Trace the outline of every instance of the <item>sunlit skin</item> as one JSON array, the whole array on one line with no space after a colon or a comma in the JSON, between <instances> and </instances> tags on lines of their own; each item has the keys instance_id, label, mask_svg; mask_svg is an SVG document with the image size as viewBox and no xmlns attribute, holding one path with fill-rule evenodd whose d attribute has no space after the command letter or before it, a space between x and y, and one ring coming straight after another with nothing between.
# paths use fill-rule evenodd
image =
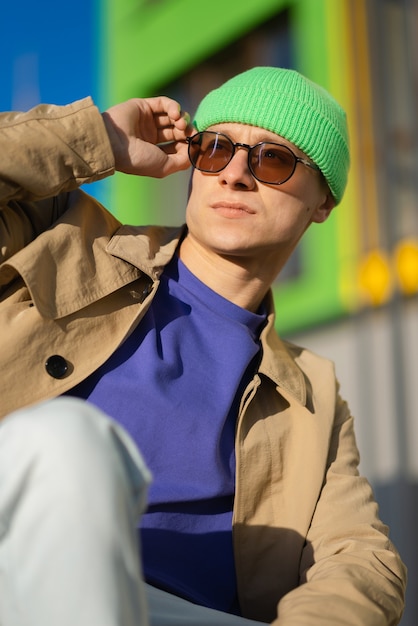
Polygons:
<instances>
[{"instance_id":1,"label":"sunlit skin","mask_svg":"<svg viewBox=\"0 0 418 626\"><path fill-rule=\"evenodd\" d=\"M300 163L296 167L294 174L287 182L277 186L258 182L249 171L247 163L247 149L238 149L228 166L217 174L204 173L197 170L193 171L192 186L186 213L188 233L180 248L180 257L193 273L211 288L238 305L253 311L257 310L271 284L281 270L304 233L311 224L325 222L335 203L323 178L320 173ZM253 145L261 141L271 141L286 144L299 156L306 158L304 154L289 142L273 133L257 127L235 123L223 123L209 128L227 134L233 141Z\"/></svg>"}]
</instances>

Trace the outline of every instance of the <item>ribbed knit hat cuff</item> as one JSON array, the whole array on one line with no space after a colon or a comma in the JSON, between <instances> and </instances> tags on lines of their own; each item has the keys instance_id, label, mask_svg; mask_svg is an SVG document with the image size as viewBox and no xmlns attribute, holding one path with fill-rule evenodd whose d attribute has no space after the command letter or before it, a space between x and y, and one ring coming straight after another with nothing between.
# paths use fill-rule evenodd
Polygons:
<instances>
[{"instance_id":1,"label":"ribbed knit hat cuff","mask_svg":"<svg viewBox=\"0 0 418 626\"><path fill-rule=\"evenodd\" d=\"M349 165L348 139L345 113L337 102L323 89L293 70L283 70L279 68L254 68L237 76L208 94L202 101L197 110L194 121L197 129L202 130L219 123L235 122L260 127L275 133L291 142L307 155L321 170L337 203L341 200L346 184Z\"/></svg>"}]
</instances>

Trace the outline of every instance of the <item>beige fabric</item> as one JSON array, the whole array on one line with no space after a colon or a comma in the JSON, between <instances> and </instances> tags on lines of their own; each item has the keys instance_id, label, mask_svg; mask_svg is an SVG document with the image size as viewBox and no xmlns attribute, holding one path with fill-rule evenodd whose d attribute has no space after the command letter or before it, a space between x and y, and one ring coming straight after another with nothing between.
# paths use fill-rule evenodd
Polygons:
<instances>
[{"instance_id":1,"label":"beige fabric","mask_svg":"<svg viewBox=\"0 0 418 626\"><path fill-rule=\"evenodd\" d=\"M242 396L236 436L237 479L234 515L234 540L240 600L244 616L282 626L389 626L398 623L402 609L406 570L387 537L387 530L380 521L369 484L357 474L358 454L353 431L353 420L346 405L340 398L332 364L306 350L281 341L275 331L273 310L262 336L263 358L258 372ZM16 125L8 115L5 123L13 128L13 146L30 147L33 152L28 183L16 160L15 170L9 165L0 186L0 241L5 240L0 278L1 375L0 380L1 413L61 394L99 367L139 323L158 287L160 273L177 247L181 229L123 227L92 199L80 191L66 192L88 175L73 174L90 148L98 169L92 168L89 175L92 180L112 171L112 161L100 116L86 103L75 105L69 114L59 119L64 135L62 145L48 132L57 120L43 121L41 140L25 135L25 126L38 123L36 116ZM66 377L60 380L50 378L45 369L45 360L52 354L62 355L70 365ZM52 144L63 155L62 166L52 170L37 165ZM73 123L93 140L88 147L77 145L80 155L67 148L73 139ZM10 258L10 254L28 242L60 214L55 226ZM2 136L0 119L0 155L11 149L9 141ZM58 199L36 203L36 197L46 198L58 189L63 193ZM24 236L14 234L20 228Z\"/></svg>"}]
</instances>

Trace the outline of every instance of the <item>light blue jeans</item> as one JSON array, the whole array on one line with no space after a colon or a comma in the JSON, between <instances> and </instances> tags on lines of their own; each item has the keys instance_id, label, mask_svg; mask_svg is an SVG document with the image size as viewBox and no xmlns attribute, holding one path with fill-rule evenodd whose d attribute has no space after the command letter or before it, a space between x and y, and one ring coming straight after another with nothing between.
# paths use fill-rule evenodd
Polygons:
<instances>
[{"instance_id":1,"label":"light blue jeans","mask_svg":"<svg viewBox=\"0 0 418 626\"><path fill-rule=\"evenodd\" d=\"M212 626L256 625L260 623L201 607L149 586L143 583L136 526L146 504L147 488L151 477L135 445L126 432L112 420L86 402L70 398L60 398L12 413L0 423L0 625L5 626Z\"/></svg>"}]
</instances>

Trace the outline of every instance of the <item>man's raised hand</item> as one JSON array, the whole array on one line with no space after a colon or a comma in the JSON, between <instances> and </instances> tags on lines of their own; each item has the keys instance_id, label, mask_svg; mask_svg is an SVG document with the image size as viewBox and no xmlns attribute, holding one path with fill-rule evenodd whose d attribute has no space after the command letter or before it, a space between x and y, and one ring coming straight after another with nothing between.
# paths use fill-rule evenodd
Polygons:
<instances>
[{"instance_id":1,"label":"man's raised hand","mask_svg":"<svg viewBox=\"0 0 418 626\"><path fill-rule=\"evenodd\" d=\"M164 96L159 97L139 99L135 98L114 106L105 111L102 115L114 154L116 170L131 174L161 178L178 171L187 169L190 164L188 159L186 138L195 132L189 121L189 115L181 111L180 105L176 101Z\"/></svg>"}]
</instances>

